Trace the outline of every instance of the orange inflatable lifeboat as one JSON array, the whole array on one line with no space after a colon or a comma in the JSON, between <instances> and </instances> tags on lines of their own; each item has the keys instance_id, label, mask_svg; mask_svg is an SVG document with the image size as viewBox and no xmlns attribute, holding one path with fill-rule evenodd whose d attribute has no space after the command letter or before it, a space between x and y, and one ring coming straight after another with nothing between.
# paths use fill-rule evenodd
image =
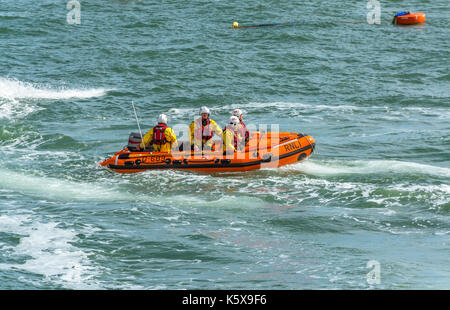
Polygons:
<instances>
[{"instance_id":1,"label":"orange inflatable lifeboat","mask_svg":"<svg viewBox=\"0 0 450 310\"><path fill-rule=\"evenodd\" d=\"M249 141L244 149L233 154L224 155L221 149L214 151L195 152L190 150L189 141L179 142L180 145L184 145L188 151L177 151L170 153L132 151L130 145L117 153L110 158L103 161L100 165L120 173L133 173L151 170L171 169L199 171L200 172L232 172L256 170L256 169L277 167L298 162L308 158L313 152L315 148L315 140L310 136L300 133L276 132L252 132ZM223 141L217 140L214 145L220 146Z\"/></svg>"},{"instance_id":2,"label":"orange inflatable lifeboat","mask_svg":"<svg viewBox=\"0 0 450 310\"><path fill-rule=\"evenodd\" d=\"M412 13L408 11L406 12L399 13L395 15L393 20L393 24L409 25L413 24L422 23L426 21L425 13L421 12L416 12Z\"/></svg>"}]
</instances>

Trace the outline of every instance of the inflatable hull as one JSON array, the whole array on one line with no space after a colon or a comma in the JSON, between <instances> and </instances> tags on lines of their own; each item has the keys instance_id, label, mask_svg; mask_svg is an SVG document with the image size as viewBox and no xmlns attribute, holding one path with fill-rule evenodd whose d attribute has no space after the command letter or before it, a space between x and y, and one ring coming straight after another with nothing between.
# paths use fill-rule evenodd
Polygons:
<instances>
[{"instance_id":1,"label":"inflatable hull","mask_svg":"<svg viewBox=\"0 0 450 310\"><path fill-rule=\"evenodd\" d=\"M312 137L298 133L263 133L255 132L251 134L250 140L244 150L236 152L230 155L224 155L222 151L206 151L202 152L184 151L168 153L148 152L131 152L126 148L118 152L113 156L99 164L115 172L125 173L133 173L151 170L161 170L168 169L198 171L199 172L230 172L249 171L264 168L273 168L282 166L304 160L310 156L313 152L315 147L315 141Z\"/></svg>"}]
</instances>

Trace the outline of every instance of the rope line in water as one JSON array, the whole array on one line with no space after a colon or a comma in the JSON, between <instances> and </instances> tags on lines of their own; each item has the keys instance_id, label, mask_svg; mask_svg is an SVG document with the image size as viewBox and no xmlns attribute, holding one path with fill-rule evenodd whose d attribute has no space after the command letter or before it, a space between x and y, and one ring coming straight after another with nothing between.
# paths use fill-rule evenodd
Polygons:
<instances>
[{"instance_id":1,"label":"rope line in water","mask_svg":"<svg viewBox=\"0 0 450 310\"><path fill-rule=\"evenodd\" d=\"M239 26L238 22L233 22L231 29L249 28L262 27L271 26L286 25L290 24L294 24L297 22L293 22L275 23L267 23L259 24L247 25Z\"/></svg>"}]
</instances>

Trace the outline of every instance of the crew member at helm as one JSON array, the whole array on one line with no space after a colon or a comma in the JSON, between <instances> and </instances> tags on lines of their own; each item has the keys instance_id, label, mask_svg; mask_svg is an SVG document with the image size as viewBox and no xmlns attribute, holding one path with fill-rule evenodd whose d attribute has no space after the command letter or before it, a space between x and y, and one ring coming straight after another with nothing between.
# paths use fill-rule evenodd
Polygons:
<instances>
[{"instance_id":1,"label":"crew member at helm","mask_svg":"<svg viewBox=\"0 0 450 310\"><path fill-rule=\"evenodd\" d=\"M147 132L143 138L143 140L137 148L138 151L146 148L152 145L154 152L164 152L171 153L172 148L176 148L178 144L177 139L175 134L171 128L167 126L168 118L165 114L160 114L157 118L158 124Z\"/></svg>"},{"instance_id":2,"label":"crew member at helm","mask_svg":"<svg viewBox=\"0 0 450 310\"><path fill-rule=\"evenodd\" d=\"M239 127L240 135L245 138L243 140L245 144L243 145L245 145L248 143L250 135L249 131L243 121L243 117L244 115L243 111L239 109L235 109L232 113L232 115L238 117L238 118L240 122Z\"/></svg>"},{"instance_id":3,"label":"crew member at helm","mask_svg":"<svg viewBox=\"0 0 450 310\"><path fill-rule=\"evenodd\" d=\"M223 148L224 154L232 154L238 150L239 149L240 149L241 142L243 139L242 135L240 133L240 122L237 116L231 116L229 122L223 130Z\"/></svg>"},{"instance_id":4,"label":"crew member at helm","mask_svg":"<svg viewBox=\"0 0 450 310\"><path fill-rule=\"evenodd\" d=\"M221 129L214 120L210 119L210 110L205 106L201 106L199 113L200 117L191 123L189 127L191 147L194 151L207 150L211 150L213 143L212 137L213 139L214 134L221 138L222 138L222 131Z\"/></svg>"}]
</instances>

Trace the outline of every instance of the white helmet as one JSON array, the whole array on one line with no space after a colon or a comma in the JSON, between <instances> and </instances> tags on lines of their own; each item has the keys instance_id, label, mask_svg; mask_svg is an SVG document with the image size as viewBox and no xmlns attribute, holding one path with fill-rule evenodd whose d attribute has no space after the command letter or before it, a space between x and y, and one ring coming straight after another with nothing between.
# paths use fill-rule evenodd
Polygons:
<instances>
[{"instance_id":1,"label":"white helmet","mask_svg":"<svg viewBox=\"0 0 450 310\"><path fill-rule=\"evenodd\" d=\"M238 118L242 115L244 114L242 110L238 109L235 109L232 113L232 115L238 117Z\"/></svg>"},{"instance_id":2,"label":"white helmet","mask_svg":"<svg viewBox=\"0 0 450 310\"><path fill-rule=\"evenodd\" d=\"M206 113L209 115L210 113L209 107L208 109L206 106L202 106L199 111L199 113L200 115Z\"/></svg>"},{"instance_id":3,"label":"white helmet","mask_svg":"<svg viewBox=\"0 0 450 310\"><path fill-rule=\"evenodd\" d=\"M231 116L230 119L229 124L232 124L233 126L237 126L240 122L239 118L236 116Z\"/></svg>"},{"instance_id":4,"label":"white helmet","mask_svg":"<svg viewBox=\"0 0 450 310\"><path fill-rule=\"evenodd\" d=\"M160 114L157 118L157 122L160 124L161 123L167 124L168 120L168 117L164 114Z\"/></svg>"}]
</instances>

